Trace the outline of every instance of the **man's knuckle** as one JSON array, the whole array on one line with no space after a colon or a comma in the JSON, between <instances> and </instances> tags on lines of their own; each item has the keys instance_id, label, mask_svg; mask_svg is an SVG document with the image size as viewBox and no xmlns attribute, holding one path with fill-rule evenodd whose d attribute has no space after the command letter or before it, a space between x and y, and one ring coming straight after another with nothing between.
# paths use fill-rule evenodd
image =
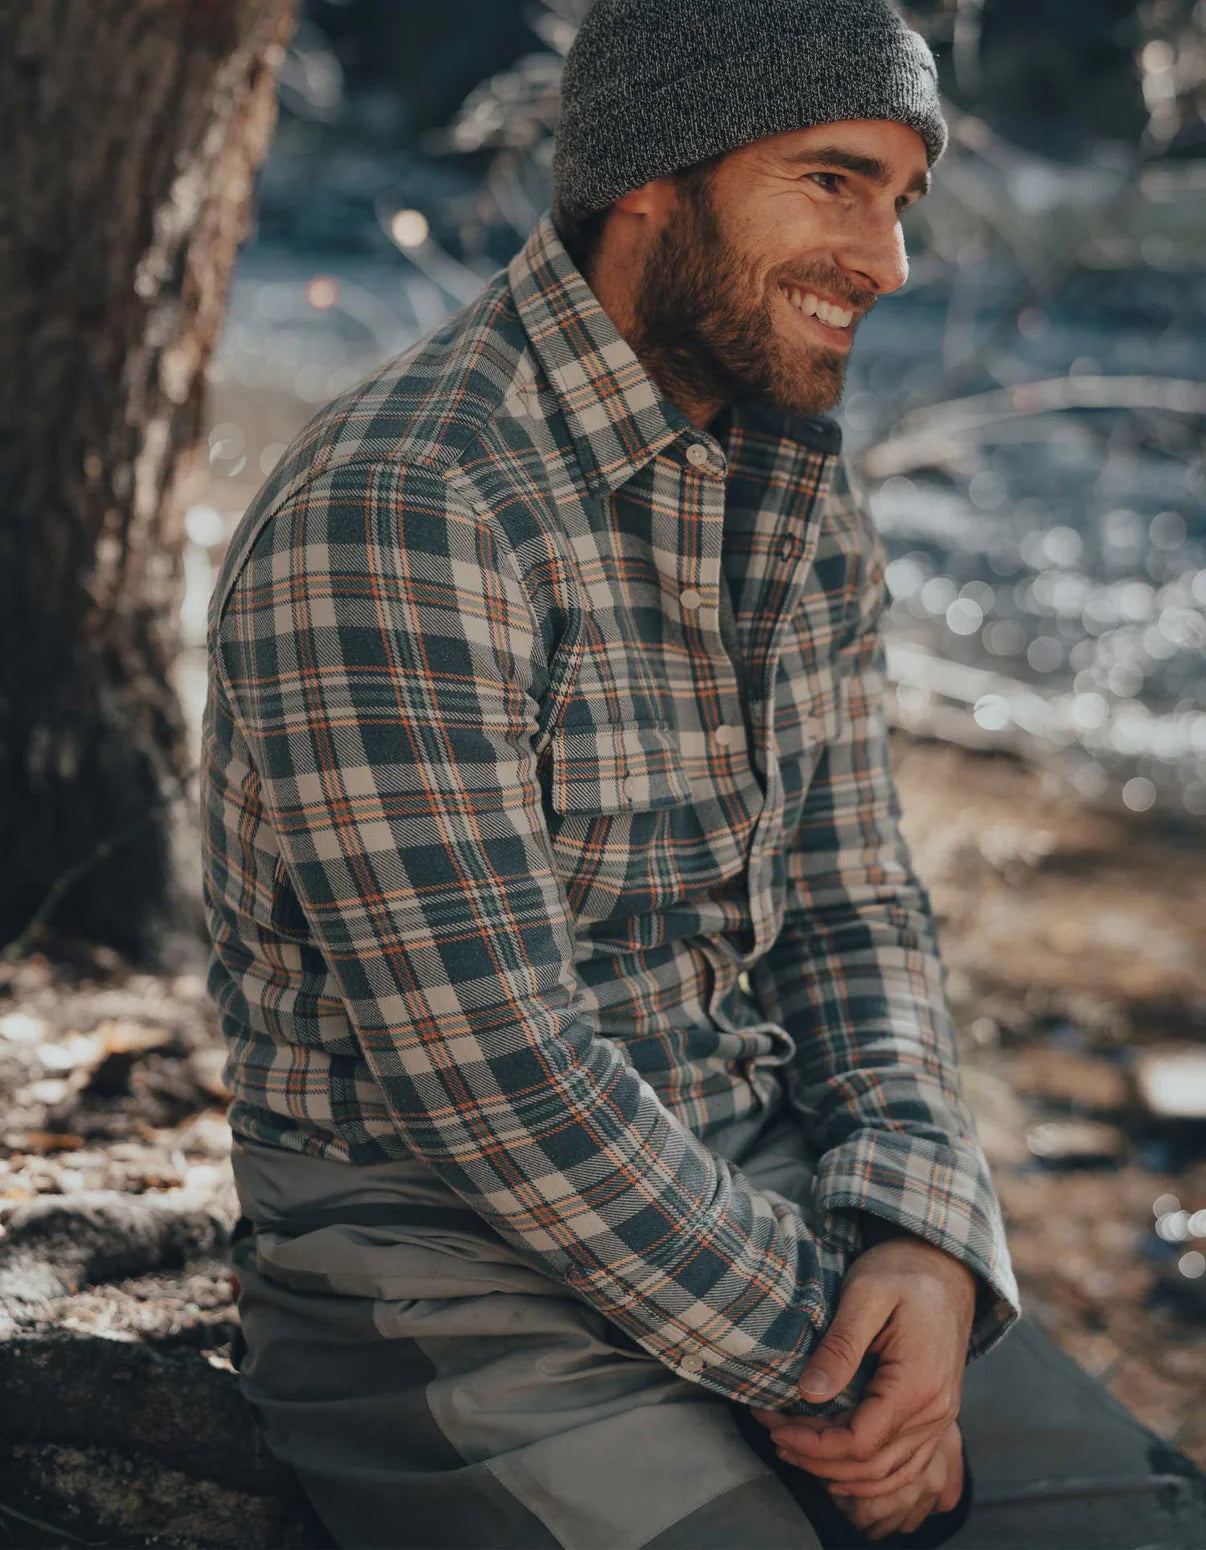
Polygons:
<instances>
[{"instance_id":1,"label":"man's knuckle","mask_svg":"<svg viewBox=\"0 0 1206 1550\"><path fill-rule=\"evenodd\" d=\"M854 1365L861 1355L861 1351L853 1336L843 1329L831 1329L825 1341L829 1353L846 1365Z\"/></svg>"},{"instance_id":2,"label":"man's knuckle","mask_svg":"<svg viewBox=\"0 0 1206 1550\"><path fill-rule=\"evenodd\" d=\"M922 1474L927 1466L924 1454L918 1453L902 1465L895 1478L897 1484L902 1488L914 1484Z\"/></svg>"}]
</instances>

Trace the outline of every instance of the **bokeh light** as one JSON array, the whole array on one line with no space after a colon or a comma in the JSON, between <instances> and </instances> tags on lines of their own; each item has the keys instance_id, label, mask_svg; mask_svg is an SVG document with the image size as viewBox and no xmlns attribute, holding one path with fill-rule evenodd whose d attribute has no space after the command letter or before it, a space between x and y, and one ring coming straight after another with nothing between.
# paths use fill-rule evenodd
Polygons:
<instances>
[{"instance_id":1,"label":"bokeh light","mask_svg":"<svg viewBox=\"0 0 1206 1550\"><path fill-rule=\"evenodd\" d=\"M403 209L396 212L389 221L389 229L391 237L398 247L404 250L420 248L429 240L430 227L426 216L420 211L412 209Z\"/></svg>"}]
</instances>

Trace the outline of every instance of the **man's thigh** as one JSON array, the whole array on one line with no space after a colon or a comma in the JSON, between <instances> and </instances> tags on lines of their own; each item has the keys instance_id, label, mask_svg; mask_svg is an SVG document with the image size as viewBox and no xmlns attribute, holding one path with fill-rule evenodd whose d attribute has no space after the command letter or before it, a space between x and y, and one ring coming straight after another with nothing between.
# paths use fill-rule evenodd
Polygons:
<instances>
[{"instance_id":1,"label":"man's thigh","mask_svg":"<svg viewBox=\"0 0 1206 1550\"><path fill-rule=\"evenodd\" d=\"M967 1368L961 1419L975 1478L975 1504L966 1526L949 1542L949 1550L1016 1550L1092 1546L1094 1550L1199 1550L1206 1545L1206 1479L1185 1459L1155 1436L1029 1321L1023 1318L993 1353Z\"/></svg>"},{"instance_id":2,"label":"man's thigh","mask_svg":"<svg viewBox=\"0 0 1206 1550\"><path fill-rule=\"evenodd\" d=\"M257 1409L270 1449L294 1470L339 1546L420 1550L624 1550L819 1550L817 1540L797 1502L741 1437L727 1405L609 1333L607 1322L573 1297L506 1288L506 1274L444 1256L429 1243L413 1260L413 1286L405 1287L406 1244L354 1245L354 1268L341 1274L340 1227L290 1240L284 1265L278 1242L269 1275L251 1237L235 1245L246 1352L240 1376L245 1394Z\"/></svg>"}]
</instances>

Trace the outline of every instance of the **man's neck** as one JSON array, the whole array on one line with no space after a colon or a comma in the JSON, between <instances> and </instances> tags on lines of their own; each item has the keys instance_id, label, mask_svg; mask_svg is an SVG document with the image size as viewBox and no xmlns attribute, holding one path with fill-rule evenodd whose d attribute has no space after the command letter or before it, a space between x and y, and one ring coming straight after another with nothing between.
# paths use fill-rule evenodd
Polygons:
<instances>
[{"instance_id":1,"label":"man's neck","mask_svg":"<svg viewBox=\"0 0 1206 1550\"><path fill-rule=\"evenodd\" d=\"M685 391L663 367L655 348L650 348L643 339L638 320L635 283L640 271L639 263L613 261L603 252L584 277L600 304L620 335L632 349L655 385L698 429L705 430L727 406L724 398L701 399Z\"/></svg>"}]
</instances>

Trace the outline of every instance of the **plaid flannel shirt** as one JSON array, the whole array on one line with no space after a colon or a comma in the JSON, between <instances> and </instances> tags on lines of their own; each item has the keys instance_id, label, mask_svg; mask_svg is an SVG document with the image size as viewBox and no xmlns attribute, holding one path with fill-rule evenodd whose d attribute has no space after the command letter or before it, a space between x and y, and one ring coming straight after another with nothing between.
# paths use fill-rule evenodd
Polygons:
<instances>
[{"instance_id":1,"label":"plaid flannel shirt","mask_svg":"<svg viewBox=\"0 0 1206 1550\"><path fill-rule=\"evenodd\" d=\"M867 1211L957 1256L981 1281L970 1356L988 1349L1016 1317L1016 1294L993 1188L963 1099L930 906L903 845L882 700L883 546L841 476L837 426L739 405L701 432L662 396L574 268L546 214L521 252L470 307L314 417L258 495L231 540L211 602L203 780L205 892L213 948L209 986L223 1016L235 1133L354 1164L413 1155L503 1237L676 1371L736 1400L782 1407L831 1316ZM784 1085L818 1161L811 1217L708 1150L709 1131L769 1104Z\"/></svg>"}]
</instances>

